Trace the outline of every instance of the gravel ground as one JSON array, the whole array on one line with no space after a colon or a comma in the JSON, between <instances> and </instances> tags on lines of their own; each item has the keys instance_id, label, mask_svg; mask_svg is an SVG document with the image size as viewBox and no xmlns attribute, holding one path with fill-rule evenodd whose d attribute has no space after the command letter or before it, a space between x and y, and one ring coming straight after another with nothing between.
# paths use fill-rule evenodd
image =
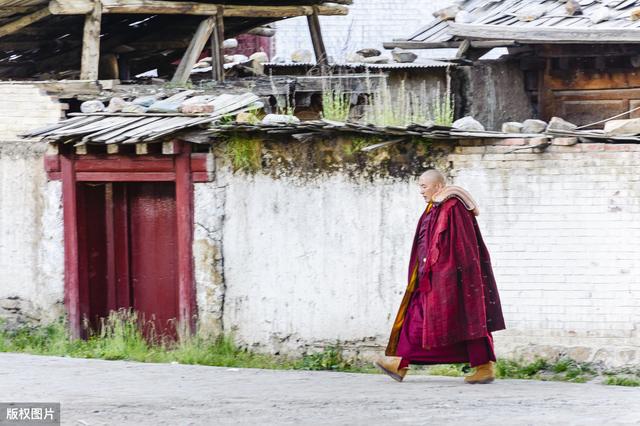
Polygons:
<instances>
[{"instance_id":1,"label":"gravel ground","mask_svg":"<svg viewBox=\"0 0 640 426\"><path fill-rule=\"evenodd\" d=\"M640 424L640 389L587 384L514 380L500 380L488 385L467 385L460 378L408 375L401 384L381 374L270 370L141 363L34 356L19 354L0 354L0 402L62 402L62 424L77 425L213 425L221 424L252 425L288 424L359 425L421 424L492 425L585 425Z\"/></svg>"}]
</instances>

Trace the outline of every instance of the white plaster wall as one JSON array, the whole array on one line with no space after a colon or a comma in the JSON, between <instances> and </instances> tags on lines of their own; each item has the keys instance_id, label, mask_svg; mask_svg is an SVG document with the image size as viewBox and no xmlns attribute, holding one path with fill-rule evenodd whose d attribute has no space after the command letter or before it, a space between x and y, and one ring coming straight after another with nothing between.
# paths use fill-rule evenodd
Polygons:
<instances>
[{"instance_id":1,"label":"white plaster wall","mask_svg":"<svg viewBox=\"0 0 640 426\"><path fill-rule=\"evenodd\" d=\"M270 350L285 351L307 345L321 345L337 340L363 348L375 340L384 338L395 315L396 305L405 287L407 265L414 222L421 212L422 204L416 188L409 182L386 180L372 183L365 180L351 181L340 175L305 182L290 178L272 179L263 175L250 176L228 177L223 238L224 269L226 288L224 311L225 330L235 330L240 341Z\"/></svg>"},{"instance_id":2,"label":"white plaster wall","mask_svg":"<svg viewBox=\"0 0 640 426\"><path fill-rule=\"evenodd\" d=\"M57 122L62 116L62 105L33 84L0 82L0 317L10 323L23 322L52 321L63 313L63 283L64 279L63 250L63 232L60 182L47 182L43 159L46 144L20 139L18 134Z\"/></svg>"},{"instance_id":3,"label":"white plaster wall","mask_svg":"<svg viewBox=\"0 0 640 426\"><path fill-rule=\"evenodd\" d=\"M42 159L42 145L28 145L22 142L0 142L0 316L10 323L54 320L63 313L63 232L60 182L47 182Z\"/></svg>"},{"instance_id":4,"label":"white plaster wall","mask_svg":"<svg viewBox=\"0 0 640 426\"><path fill-rule=\"evenodd\" d=\"M452 181L469 189L481 207L479 223L492 257L508 330L495 333L497 355L515 358L567 354L581 361L602 361L610 365L636 364L640 363L640 184L640 152L636 145L610 146L619 152L606 151L603 144L584 144L573 147L553 146L541 155L528 152L507 153L513 146L460 146L448 159L453 164ZM226 287L223 318L225 331L234 331L239 342L265 351L299 353L306 348L320 348L340 340L346 347L364 353L383 350L406 283L406 272L411 240L423 204L413 180L369 179L352 180L338 173L326 178L304 181L289 177L274 179L261 174L249 176L221 171L217 175L226 182L223 236L224 275Z\"/></svg>"},{"instance_id":5,"label":"white plaster wall","mask_svg":"<svg viewBox=\"0 0 640 426\"><path fill-rule=\"evenodd\" d=\"M320 16L320 23L326 48L329 56L333 57L335 61L343 61L348 53L367 47L376 48L383 52L382 43L398 38L406 38L434 19L431 13L452 2L445 0L418 0L414 1L400 0L355 0L353 5L349 6L349 14L345 16ZM275 38L275 54L288 59L293 51L300 49L306 49L313 52L306 17L299 17L276 22L277 32ZM441 56L444 52L431 52L423 50L415 50L421 56ZM388 56L390 51L385 51Z\"/></svg>"}]
</instances>

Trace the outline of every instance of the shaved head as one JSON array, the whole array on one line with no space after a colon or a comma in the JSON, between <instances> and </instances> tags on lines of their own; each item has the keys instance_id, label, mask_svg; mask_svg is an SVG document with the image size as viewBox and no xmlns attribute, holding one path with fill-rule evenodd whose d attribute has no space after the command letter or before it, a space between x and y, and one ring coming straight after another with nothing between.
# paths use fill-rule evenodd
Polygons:
<instances>
[{"instance_id":1,"label":"shaved head","mask_svg":"<svg viewBox=\"0 0 640 426\"><path fill-rule=\"evenodd\" d=\"M443 173L438 170L434 169L430 169L421 174L419 180L431 183L439 184L443 186L446 185L446 179Z\"/></svg>"},{"instance_id":2,"label":"shaved head","mask_svg":"<svg viewBox=\"0 0 640 426\"><path fill-rule=\"evenodd\" d=\"M435 169L430 169L421 174L418 181L420 189L420 193L427 202L431 201L434 194L438 192L446 186L446 179L443 173Z\"/></svg>"}]
</instances>

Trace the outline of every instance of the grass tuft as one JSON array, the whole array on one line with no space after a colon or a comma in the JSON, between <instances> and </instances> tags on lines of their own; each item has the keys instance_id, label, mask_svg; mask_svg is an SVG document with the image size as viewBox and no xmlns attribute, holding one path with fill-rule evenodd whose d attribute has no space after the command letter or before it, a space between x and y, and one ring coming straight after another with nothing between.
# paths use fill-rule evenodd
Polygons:
<instances>
[{"instance_id":1,"label":"grass tuft","mask_svg":"<svg viewBox=\"0 0 640 426\"><path fill-rule=\"evenodd\" d=\"M231 134L227 140L226 147L226 155L230 160L235 171L242 170L250 172L255 172L261 168L262 154L262 141L258 138L251 138L244 135L236 134Z\"/></svg>"},{"instance_id":2,"label":"grass tuft","mask_svg":"<svg viewBox=\"0 0 640 426\"><path fill-rule=\"evenodd\" d=\"M603 383L606 385L618 386L635 387L640 387L640 377L616 376L610 376L605 378Z\"/></svg>"},{"instance_id":3,"label":"grass tuft","mask_svg":"<svg viewBox=\"0 0 640 426\"><path fill-rule=\"evenodd\" d=\"M344 92L340 87L330 88L324 87L322 93L322 118L335 121L344 122L348 121L350 110L350 96Z\"/></svg>"}]
</instances>

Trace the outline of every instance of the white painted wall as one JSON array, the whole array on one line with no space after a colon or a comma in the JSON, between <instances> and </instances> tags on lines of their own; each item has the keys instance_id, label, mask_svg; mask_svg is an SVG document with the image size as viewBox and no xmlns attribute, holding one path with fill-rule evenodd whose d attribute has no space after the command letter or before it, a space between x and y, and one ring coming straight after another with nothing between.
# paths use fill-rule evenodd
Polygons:
<instances>
[{"instance_id":1,"label":"white painted wall","mask_svg":"<svg viewBox=\"0 0 640 426\"><path fill-rule=\"evenodd\" d=\"M627 151L604 151L604 145L581 145L575 147L553 146L545 154L504 154L511 146L480 146L460 147L447 159L453 162L454 182L468 188L477 199L482 212L478 220L491 253L508 329L495 333L497 354L511 357L568 354L579 360L600 361L616 365L640 362L640 205L640 176L635 171L640 163L640 153L635 145L613 146ZM319 348L339 340L362 354L383 349L404 290L411 239L423 205L413 181L387 179L351 180L341 175L307 181L290 178L236 175L221 170L217 176L226 187L223 232L224 275L225 279L224 329L235 330L240 342L266 351L299 352L305 348Z\"/></svg>"},{"instance_id":2,"label":"white painted wall","mask_svg":"<svg viewBox=\"0 0 640 426\"><path fill-rule=\"evenodd\" d=\"M0 316L10 323L54 320L63 313L63 237L60 182L47 182L43 159L45 144L19 140L17 134L58 121L62 113L61 105L36 87L28 84L15 84L1 82L0 87Z\"/></svg>"},{"instance_id":3,"label":"white painted wall","mask_svg":"<svg viewBox=\"0 0 640 426\"><path fill-rule=\"evenodd\" d=\"M447 0L417 0L413 1L403 0L355 0L353 5L349 6L350 13L346 16L320 16L320 22L327 53L337 61L342 61L348 53L367 47L376 48L385 53L381 43L398 38L405 38L417 31L433 19L432 13L451 2ZM292 52L298 49L306 49L313 52L306 17L299 17L276 22L275 51L276 55L289 59ZM415 51L425 56L438 56L439 53L430 54L426 51Z\"/></svg>"}]
</instances>

